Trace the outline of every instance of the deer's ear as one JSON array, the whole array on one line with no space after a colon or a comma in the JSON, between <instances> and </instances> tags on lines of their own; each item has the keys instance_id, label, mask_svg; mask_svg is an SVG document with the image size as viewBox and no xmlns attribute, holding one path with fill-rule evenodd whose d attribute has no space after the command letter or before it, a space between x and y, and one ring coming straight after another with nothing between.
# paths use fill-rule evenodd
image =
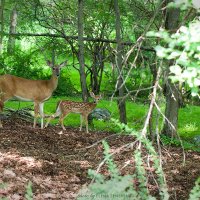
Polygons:
<instances>
[{"instance_id":1,"label":"deer's ear","mask_svg":"<svg viewBox=\"0 0 200 200\"><path fill-rule=\"evenodd\" d=\"M51 61L49 60L47 60L47 65L51 67L53 67L53 65Z\"/></svg>"},{"instance_id":2,"label":"deer's ear","mask_svg":"<svg viewBox=\"0 0 200 200\"><path fill-rule=\"evenodd\" d=\"M63 62L58 66L61 68L65 66L67 64L68 60L67 60Z\"/></svg>"}]
</instances>

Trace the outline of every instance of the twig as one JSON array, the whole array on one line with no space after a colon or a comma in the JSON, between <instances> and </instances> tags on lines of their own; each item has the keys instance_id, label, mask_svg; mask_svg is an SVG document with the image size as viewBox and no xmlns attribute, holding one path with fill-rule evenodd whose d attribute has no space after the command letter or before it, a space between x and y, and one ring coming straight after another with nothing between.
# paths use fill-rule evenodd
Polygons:
<instances>
[{"instance_id":1,"label":"twig","mask_svg":"<svg viewBox=\"0 0 200 200\"><path fill-rule=\"evenodd\" d=\"M103 166L107 159L114 155L115 154L120 152L118 151L120 151L125 148L132 148L138 141L137 139L136 141L123 145L115 150L114 152L110 153L108 158L104 158L104 160L99 164L97 169L96 172L97 173L99 173L100 170L102 166ZM94 180L93 178L92 183Z\"/></svg>"},{"instance_id":2,"label":"twig","mask_svg":"<svg viewBox=\"0 0 200 200\"><path fill-rule=\"evenodd\" d=\"M149 110L145 121L144 126L142 130L141 135L142 137L146 137L147 132L147 128L149 124L150 119L153 109L153 108L155 101L157 92L158 84L161 72L161 63L158 69L157 74L157 75L153 90L151 97L151 100ZM138 148L140 149L141 147L141 143L140 141Z\"/></svg>"},{"instance_id":3,"label":"twig","mask_svg":"<svg viewBox=\"0 0 200 200\"><path fill-rule=\"evenodd\" d=\"M78 151L88 149L93 147L97 145L103 141L104 140L114 136L119 136L116 134L112 134L112 135L102 138L104 139L99 140L93 144L89 146L83 148L77 149L76 150Z\"/></svg>"}]
</instances>

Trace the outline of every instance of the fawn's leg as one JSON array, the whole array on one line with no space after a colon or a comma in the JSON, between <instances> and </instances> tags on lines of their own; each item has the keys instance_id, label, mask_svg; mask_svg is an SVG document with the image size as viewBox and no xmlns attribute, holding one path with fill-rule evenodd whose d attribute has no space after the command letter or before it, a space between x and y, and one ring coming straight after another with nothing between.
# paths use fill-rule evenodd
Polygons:
<instances>
[{"instance_id":1,"label":"fawn's leg","mask_svg":"<svg viewBox=\"0 0 200 200\"><path fill-rule=\"evenodd\" d=\"M62 128L64 130L66 130L66 128L65 128L63 123L64 119L68 114L69 113L62 113L59 120Z\"/></svg>"},{"instance_id":2,"label":"fawn's leg","mask_svg":"<svg viewBox=\"0 0 200 200\"><path fill-rule=\"evenodd\" d=\"M82 129L83 117L81 113L80 118L80 126L79 131L82 131Z\"/></svg>"},{"instance_id":3,"label":"fawn's leg","mask_svg":"<svg viewBox=\"0 0 200 200\"><path fill-rule=\"evenodd\" d=\"M45 123L45 129L47 127L51 120L55 118L57 116L53 115L51 116L47 119L46 125Z\"/></svg>"},{"instance_id":4,"label":"fawn's leg","mask_svg":"<svg viewBox=\"0 0 200 200\"><path fill-rule=\"evenodd\" d=\"M60 111L61 110L57 110L55 114L51 115L48 119L45 125L45 129L47 127L51 120L57 117L61 114Z\"/></svg>"},{"instance_id":5,"label":"fawn's leg","mask_svg":"<svg viewBox=\"0 0 200 200\"><path fill-rule=\"evenodd\" d=\"M88 128L88 114L84 114L83 116L85 121L86 128L86 132L89 133Z\"/></svg>"}]
</instances>

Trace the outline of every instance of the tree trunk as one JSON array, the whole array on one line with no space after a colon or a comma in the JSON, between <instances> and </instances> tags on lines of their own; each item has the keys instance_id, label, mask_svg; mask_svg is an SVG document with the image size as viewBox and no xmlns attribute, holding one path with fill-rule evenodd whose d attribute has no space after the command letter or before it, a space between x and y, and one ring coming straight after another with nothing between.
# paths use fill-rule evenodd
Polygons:
<instances>
[{"instance_id":1,"label":"tree trunk","mask_svg":"<svg viewBox=\"0 0 200 200\"><path fill-rule=\"evenodd\" d=\"M12 10L11 14L10 15L10 29L9 33L11 34L15 34L16 33L17 21L17 11L15 6ZM15 37L14 37L11 35L9 35L7 50L8 53L12 54L14 52L15 44Z\"/></svg>"},{"instance_id":2,"label":"tree trunk","mask_svg":"<svg viewBox=\"0 0 200 200\"><path fill-rule=\"evenodd\" d=\"M120 122L125 123L127 123L126 112L126 102L124 96L123 76L122 59L122 48L121 31L120 14L118 3L118 0L114 0L114 5L116 20L115 27L116 25L116 32L117 50L117 60L118 76L118 80L117 89L119 93L118 106L120 117Z\"/></svg>"},{"instance_id":3,"label":"tree trunk","mask_svg":"<svg viewBox=\"0 0 200 200\"><path fill-rule=\"evenodd\" d=\"M168 64L168 67L166 71L166 82L165 89L166 103L165 114L166 118L162 132L167 135L169 136L173 136L177 134L178 119L179 99L179 91L177 85L172 83L170 79L168 78L169 76L170 71L169 68L173 63L175 61L171 60ZM180 13L179 9L175 8L168 8L166 14L165 28L170 31L172 32L176 31L176 30L178 26L178 22ZM166 4L167 3L171 2L171 0L166 0Z\"/></svg>"},{"instance_id":4,"label":"tree trunk","mask_svg":"<svg viewBox=\"0 0 200 200\"><path fill-rule=\"evenodd\" d=\"M5 0L0 0L0 55L2 53L3 47L3 40L4 26L4 6Z\"/></svg>"},{"instance_id":5,"label":"tree trunk","mask_svg":"<svg viewBox=\"0 0 200 200\"><path fill-rule=\"evenodd\" d=\"M105 51L105 49L104 44L99 44L99 43L94 45L94 49L93 51L94 53L93 58L93 62L91 70L91 76L90 74L91 84L92 90L94 94L99 94L100 92L100 90L102 79L104 67Z\"/></svg>"},{"instance_id":6,"label":"tree trunk","mask_svg":"<svg viewBox=\"0 0 200 200\"><path fill-rule=\"evenodd\" d=\"M155 136L156 136L153 126L154 122L153 117L154 110L154 106L153 105L151 116L150 114L149 123L149 131L152 143L153 142L155 141ZM157 75L157 66L155 65L150 65L151 75L152 73L153 78L152 83L152 87L154 87L155 83L156 83ZM152 88L151 93L152 95L154 88ZM157 63L157 60L156 61Z\"/></svg>"},{"instance_id":7,"label":"tree trunk","mask_svg":"<svg viewBox=\"0 0 200 200\"><path fill-rule=\"evenodd\" d=\"M98 94L98 86L99 88L98 81L98 64L99 66L98 57L99 49L97 45L94 45L94 50L93 61L91 73L91 83L92 91L94 94Z\"/></svg>"},{"instance_id":8,"label":"tree trunk","mask_svg":"<svg viewBox=\"0 0 200 200\"><path fill-rule=\"evenodd\" d=\"M84 53L83 30L83 24L84 20L83 11L83 0L78 0L78 38L79 54L79 58L80 68L79 72L80 74L80 78L82 93L82 98L84 102L88 101L88 96L86 80L85 68Z\"/></svg>"}]
</instances>

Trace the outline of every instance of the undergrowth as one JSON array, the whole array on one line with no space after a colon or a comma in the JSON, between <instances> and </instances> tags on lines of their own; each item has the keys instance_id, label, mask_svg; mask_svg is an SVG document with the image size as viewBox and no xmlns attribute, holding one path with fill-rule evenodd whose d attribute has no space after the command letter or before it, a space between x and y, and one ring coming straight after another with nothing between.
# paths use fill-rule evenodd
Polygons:
<instances>
[{"instance_id":1,"label":"undergrowth","mask_svg":"<svg viewBox=\"0 0 200 200\"><path fill-rule=\"evenodd\" d=\"M122 176L120 173L120 171L114 161L113 157L113 153L111 154L110 148L107 142L103 141L102 143L104 147L104 164L106 165L109 175L106 176L98 172L99 167L97 171L93 170L88 170L89 177L93 180L90 185L86 188L82 189L79 193L77 200L90 200L95 199L118 200L116 199L125 200L131 199L146 200L154 200L158 198L158 196L152 196L148 188L149 180L147 169L145 166L149 166L154 169L153 178L156 183L157 187L159 191L159 199L164 200L168 200L170 196L167 190L167 187L163 170L162 171L161 159L155 150L152 144L146 137L142 137L140 132L134 130L123 124L118 123L119 126L125 130L131 135L135 137L136 142L129 145L137 144L142 144L142 148L137 148L140 146L137 145L133 152L134 162L133 166L135 170L134 174L129 174ZM189 200L198 200L200 197L200 177L196 182L194 187L191 191L189 198ZM147 165L147 156L150 161Z\"/></svg>"}]
</instances>

